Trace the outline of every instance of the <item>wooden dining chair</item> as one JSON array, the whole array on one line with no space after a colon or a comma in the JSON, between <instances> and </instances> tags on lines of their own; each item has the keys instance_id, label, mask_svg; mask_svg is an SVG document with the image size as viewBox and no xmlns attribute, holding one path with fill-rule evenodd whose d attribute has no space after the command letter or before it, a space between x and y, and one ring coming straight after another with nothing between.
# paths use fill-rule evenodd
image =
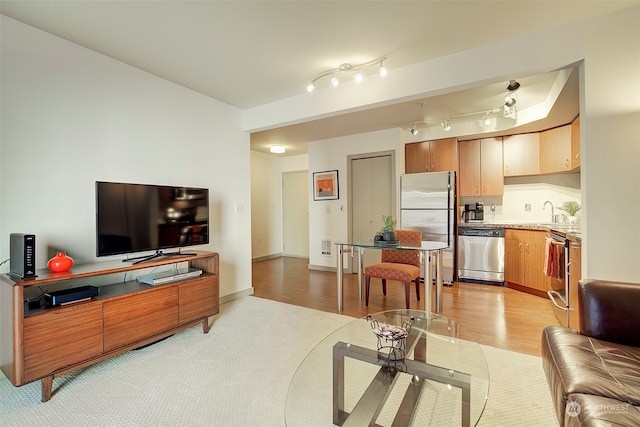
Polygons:
<instances>
[{"instance_id":1,"label":"wooden dining chair","mask_svg":"<svg viewBox=\"0 0 640 427\"><path fill-rule=\"evenodd\" d=\"M382 283L382 290L384 295L386 295L386 280L393 280L403 282L405 287L405 292L406 308L409 309L410 303L410 283L415 281L417 300L420 301L420 258L418 250L387 250L383 249L380 263L370 265L365 267L364 273L365 277L365 304L368 306L370 292L370 281L371 277L381 278ZM421 231L415 230L396 230L397 239L403 242L410 242L419 246L422 239L422 235Z\"/></svg>"}]
</instances>

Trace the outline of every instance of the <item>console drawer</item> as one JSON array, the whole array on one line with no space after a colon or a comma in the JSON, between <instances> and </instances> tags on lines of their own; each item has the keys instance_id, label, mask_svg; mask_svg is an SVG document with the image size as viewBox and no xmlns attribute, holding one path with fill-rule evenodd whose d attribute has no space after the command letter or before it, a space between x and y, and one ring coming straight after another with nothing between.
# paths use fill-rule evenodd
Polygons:
<instances>
[{"instance_id":1,"label":"console drawer","mask_svg":"<svg viewBox=\"0 0 640 427\"><path fill-rule=\"evenodd\" d=\"M135 317L119 323L104 327L104 351L107 352L126 345L152 336L178 326L178 307L176 306L165 308L143 316Z\"/></svg>"},{"instance_id":2,"label":"console drawer","mask_svg":"<svg viewBox=\"0 0 640 427\"><path fill-rule=\"evenodd\" d=\"M137 317L144 316L171 307L177 307L178 303L178 293L177 286L167 286L148 290L132 295L126 295L121 298L115 298L104 302L104 324L105 328Z\"/></svg>"}]
</instances>

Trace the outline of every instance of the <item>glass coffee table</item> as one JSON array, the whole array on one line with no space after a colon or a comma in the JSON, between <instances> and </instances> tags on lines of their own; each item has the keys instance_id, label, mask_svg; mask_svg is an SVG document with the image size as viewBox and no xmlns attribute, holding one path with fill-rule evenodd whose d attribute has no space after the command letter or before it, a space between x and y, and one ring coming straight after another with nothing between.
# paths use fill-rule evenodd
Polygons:
<instances>
[{"instance_id":1,"label":"glass coffee table","mask_svg":"<svg viewBox=\"0 0 640 427\"><path fill-rule=\"evenodd\" d=\"M458 339L458 328L456 323L440 315L421 311L403 309L380 312L356 320L331 333L310 352L298 368L290 384L285 405L286 426L379 426L476 425L485 407L489 388L489 377L487 364L483 351L477 343Z\"/></svg>"}]
</instances>

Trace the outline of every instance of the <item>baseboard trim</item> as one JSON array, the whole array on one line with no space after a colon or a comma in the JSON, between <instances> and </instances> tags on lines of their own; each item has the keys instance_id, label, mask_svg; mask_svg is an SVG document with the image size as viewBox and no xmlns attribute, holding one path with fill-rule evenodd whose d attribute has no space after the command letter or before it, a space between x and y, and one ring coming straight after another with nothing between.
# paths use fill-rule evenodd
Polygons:
<instances>
[{"instance_id":1,"label":"baseboard trim","mask_svg":"<svg viewBox=\"0 0 640 427\"><path fill-rule=\"evenodd\" d=\"M336 267L308 264L308 269L312 270L327 271L332 272L336 272Z\"/></svg>"},{"instance_id":2,"label":"baseboard trim","mask_svg":"<svg viewBox=\"0 0 640 427\"><path fill-rule=\"evenodd\" d=\"M247 289L237 292L220 297L220 304L222 304L238 299L242 298L246 296L249 296L254 294L254 288L252 287Z\"/></svg>"},{"instance_id":3,"label":"baseboard trim","mask_svg":"<svg viewBox=\"0 0 640 427\"><path fill-rule=\"evenodd\" d=\"M283 257L282 253L276 253L278 254L264 255L266 256L257 257L252 259L252 262L257 262L271 259Z\"/></svg>"}]
</instances>

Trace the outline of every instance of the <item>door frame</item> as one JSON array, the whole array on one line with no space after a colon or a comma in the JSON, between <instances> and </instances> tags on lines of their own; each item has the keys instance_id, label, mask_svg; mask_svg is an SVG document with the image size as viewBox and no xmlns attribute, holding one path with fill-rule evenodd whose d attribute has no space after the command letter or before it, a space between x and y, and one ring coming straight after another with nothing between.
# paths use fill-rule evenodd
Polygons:
<instances>
[{"instance_id":1,"label":"door frame","mask_svg":"<svg viewBox=\"0 0 640 427\"><path fill-rule=\"evenodd\" d=\"M396 150L386 150L376 152L353 154L347 156L347 181L349 184L347 187L347 207L348 211L347 232L348 239L351 241L353 229L353 203L352 186L353 182L352 171L352 161L370 158L389 156L391 161L391 175L394 181L391 186L391 204L394 214L397 218L397 196L398 178L396 172ZM357 264L353 264L353 257L347 257L347 271L353 273L357 273Z\"/></svg>"}]
</instances>

